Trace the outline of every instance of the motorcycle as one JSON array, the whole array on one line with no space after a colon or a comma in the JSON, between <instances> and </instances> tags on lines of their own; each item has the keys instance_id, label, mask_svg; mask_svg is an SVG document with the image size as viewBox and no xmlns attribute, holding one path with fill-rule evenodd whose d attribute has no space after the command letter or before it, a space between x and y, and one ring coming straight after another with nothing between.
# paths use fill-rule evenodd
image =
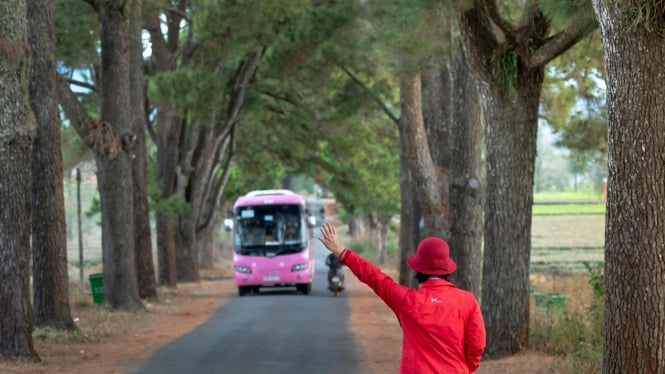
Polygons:
<instances>
[{"instance_id":1,"label":"motorcycle","mask_svg":"<svg viewBox=\"0 0 665 374\"><path fill-rule=\"evenodd\" d=\"M329 290L334 293L334 296L337 297L339 293L344 290L343 281L344 283L344 276L343 272L338 269L332 270L332 268L329 272Z\"/></svg>"}]
</instances>

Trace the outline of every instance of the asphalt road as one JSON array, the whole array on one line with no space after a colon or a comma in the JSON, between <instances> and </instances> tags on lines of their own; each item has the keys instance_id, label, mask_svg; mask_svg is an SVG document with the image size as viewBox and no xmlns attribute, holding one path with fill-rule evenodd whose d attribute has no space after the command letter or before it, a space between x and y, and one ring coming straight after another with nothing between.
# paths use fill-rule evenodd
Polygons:
<instances>
[{"instance_id":1,"label":"asphalt road","mask_svg":"<svg viewBox=\"0 0 665 374\"><path fill-rule=\"evenodd\" d=\"M317 238L319 231L314 229L316 268L312 292L308 295L299 294L294 289L262 289L260 294L251 294L233 299L226 303L207 321L188 334L157 350L149 360L129 373L144 374L194 374L217 373L231 374L328 373L360 373L359 360L348 323L349 307L345 291L337 297L327 290L325 258L328 252Z\"/></svg>"}]
</instances>

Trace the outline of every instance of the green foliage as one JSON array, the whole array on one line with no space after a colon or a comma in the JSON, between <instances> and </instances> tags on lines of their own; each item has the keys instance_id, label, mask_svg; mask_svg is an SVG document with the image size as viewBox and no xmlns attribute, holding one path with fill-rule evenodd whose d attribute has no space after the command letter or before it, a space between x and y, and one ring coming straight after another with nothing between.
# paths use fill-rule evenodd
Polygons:
<instances>
[{"instance_id":1,"label":"green foliage","mask_svg":"<svg viewBox=\"0 0 665 374\"><path fill-rule=\"evenodd\" d=\"M602 300L605 294L605 286L604 267L604 263L602 262L591 263L587 261L584 261L583 264L588 273L590 278L589 283L592 287L594 295L597 300Z\"/></svg>"},{"instance_id":2,"label":"green foliage","mask_svg":"<svg viewBox=\"0 0 665 374\"><path fill-rule=\"evenodd\" d=\"M101 208L101 202L100 202L98 194L91 200L91 204L88 210L85 211L84 214L86 218L91 218L101 213L102 209Z\"/></svg>"},{"instance_id":3,"label":"green foliage","mask_svg":"<svg viewBox=\"0 0 665 374\"><path fill-rule=\"evenodd\" d=\"M530 325L530 334L529 338L531 347L539 351L566 357L570 363L571 369L575 367L575 372L585 373L600 372L602 360L602 350L603 332L597 328L599 323L590 316L582 313L561 313L559 314L537 315Z\"/></svg>"},{"instance_id":4,"label":"green foliage","mask_svg":"<svg viewBox=\"0 0 665 374\"><path fill-rule=\"evenodd\" d=\"M73 69L86 68L92 64L96 64L98 59L99 39L99 29L97 16L93 8L84 4L77 0L56 0L55 24L56 38L56 53L58 61L68 67Z\"/></svg>"},{"instance_id":5,"label":"green foliage","mask_svg":"<svg viewBox=\"0 0 665 374\"><path fill-rule=\"evenodd\" d=\"M664 17L665 15L665 0L642 1L640 0L610 0L607 6L615 6L625 13L630 20L630 24L627 31L631 32L636 30L638 26L643 26L648 32L662 32L665 27Z\"/></svg>"},{"instance_id":6,"label":"green foliage","mask_svg":"<svg viewBox=\"0 0 665 374\"><path fill-rule=\"evenodd\" d=\"M575 20L575 16L583 12L593 12L592 3L590 0L538 0L538 8L550 21L553 25L562 26L568 25L571 21Z\"/></svg>"},{"instance_id":7,"label":"green foliage","mask_svg":"<svg viewBox=\"0 0 665 374\"><path fill-rule=\"evenodd\" d=\"M543 315L537 313L530 326L530 344L538 350L566 357L571 367L575 367L575 372L591 373L601 371L604 334L603 324L604 320L604 285L603 262L593 263L585 261L583 263L589 275L589 282L593 290L593 298L589 304L585 313L571 312Z\"/></svg>"},{"instance_id":8,"label":"green foliage","mask_svg":"<svg viewBox=\"0 0 665 374\"><path fill-rule=\"evenodd\" d=\"M366 257L370 254L370 250L371 250L366 242L362 240L352 238L348 240L346 247L351 250L359 254L364 257Z\"/></svg>"},{"instance_id":9,"label":"green foliage","mask_svg":"<svg viewBox=\"0 0 665 374\"><path fill-rule=\"evenodd\" d=\"M510 92L513 92L515 87L515 82L519 73L518 56L513 46L504 51L496 51L500 54L495 54L491 57L490 62L492 69L492 75L493 79L500 83L502 87Z\"/></svg>"},{"instance_id":10,"label":"green foliage","mask_svg":"<svg viewBox=\"0 0 665 374\"><path fill-rule=\"evenodd\" d=\"M451 46L447 44L450 31L453 27L454 13L459 7L469 5L470 1L448 1L444 2L427 0L381 1L369 1L367 18L371 27L368 42L385 52L391 62L391 68L400 74L411 75L426 69L431 60L432 56L440 55L449 51Z\"/></svg>"}]
</instances>

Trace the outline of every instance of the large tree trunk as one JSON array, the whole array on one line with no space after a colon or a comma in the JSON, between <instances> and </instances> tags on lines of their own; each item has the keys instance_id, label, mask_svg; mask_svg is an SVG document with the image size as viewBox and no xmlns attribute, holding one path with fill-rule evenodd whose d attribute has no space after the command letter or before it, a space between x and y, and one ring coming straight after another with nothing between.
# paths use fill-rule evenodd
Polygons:
<instances>
[{"instance_id":1,"label":"large tree trunk","mask_svg":"<svg viewBox=\"0 0 665 374\"><path fill-rule=\"evenodd\" d=\"M146 121L145 104L146 100L146 91L143 70L142 21L142 13L143 1L135 0L132 4L132 17L130 21L130 97L132 130L137 137L132 152L132 167L134 218L134 245L136 258L137 280L140 298L157 299L156 281L153 257L147 190L147 181L146 174L147 170Z\"/></svg>"},{"instance_id":2,"label":"large tree trunk","mask_svg":"<svg viewBox=\"0 0 665 374\"><path fill-rule=\"evenodd\" d=\"M497 357L513 354L527 347L529 318L529 263L531 247L530 239L539 98L543 79L543 72L548 62L565 52L593 29L595 20L591 12L580 11L559 33L551 36L549 20L531 3L523 7L519 25L514 26L501 16L495 1L478 2L458 13L469 64L477 79L482 82L483 111L485 122L486 166L487 187L485 199L483 270L481 307L485 320L487 335L486 356Z\"/></svg>"},{"instance_id":3,"label":"large tree trunk","mask_svg":"<svg viewBox=\"0 0 665 374\"><path fill-rule=\"evenodd\" d=\"M655 18L636 22L632 2L621 2L594 0L594 8L599 20L607 70L608 138L608 153L609 169L605 240L605 340L602 369L604 373L665 373L665 331L661 326L665 325L665 311L663 305L665 290L665 260L663 256L665 225L665 157L665 76L660 62L665 58L665 37L661 31L665 23L662 17L663 5L654 1L641 2L643 7L651 7Z\"/></svg>"},{"instance_id":4,"label":"large tree trunk","mask_svg":"<svg viewBox=\"0 0 665 374\"><path fill-rule=\"evenodd\" d=\"M98 14L100 22L102 79L101 104L101 122L98 129L101 136L98 141L97 146L109 147L105 149L96 149L97 172L102 212L102 236L105 300L115 309L135 311L143 308L138 292L134 246L134 227L132 166L130 152L135 138L132 132L130 111L129 58L129 9L125 9L129 3L118 1L106 0L99 3Z\"/></svg>"},{"instance_id":5,"label":"large tree trunk","mask_svg":"<svg viewBox=\"0 0 665 374\"><path fill-rule=\"evenodd\" d=\"M448 209L446 189L441 187L445 181L443 168L432 160L423 118L422 104L421 81L420 74L412 77L400 77L400 104L401 108L400 127L400 136L404 137L405 145L403 150L410 169L413 173L414 190L419 199L421 216L424 222L423 237L433 236L442 237L448 230Z\"/></svg>"},{"instance_id":6,"label":"large tree trunk","mask_svg":"<svg viewBox=\"0 0 665 374\"><path fill-rule=\"evenodd\" d=\"M50 0L31 0L28 4L30 37L29 37L32 54L32 66L30 84L30 98L37 125L36 137L33 144L32 163L33 184L32 189L32 223L34 322L35 326L49 326L59 329L76 330L71 315L69 301L69 286L66 241L66 229L64 207L62 158L60 142L61 138L57 99L55 45L55 27L54 22L55 2Z\"/></svg>"},{"instance_id":7,"label":"large tree trunk","mask_svg":"<svg viewBox=\"0 0 665 374\"><path fill-rule=\"evenodd\" d=\"M0 37L0 88L0 139L0 210L2 217L0 225L0 357L23 357L38 360L37 354L34 349L32 335L32 312L30 298L30 234L31 230L30 215L31 156L35 121L29 105L29 80L30 52L28 44L27 19L27 3L23 0L12 0L3 2L3 10L0 14L0 23L5 31Z\"/></svg>"},{"instance_id":8,"label":"large tree trunk","mask_svg":"<svg viewBox=\"0 0 665 374\"><path fill-rule=\"evenodd\" d=\"M531 220L536 143L537 119L540 91L543 79L543 70L520 74L514 95L506 95L501 87L483 86L483 112L486 119L486 147L487 187L485 209L486 222L484 232L484 247L481 309L484 315L488 339L486 353L492 357L516 353L528 346L529 307L530 294L529 272L531 241Z\"/></svg>"},{"instance_id":9,"label":"large tree trunk","mask_svg":"<svg viewBox=\"0 0 665 374\"><path fill-rule=\"evenodd\" d=\"M439 224L433 227L429 236L435 236L448 241L450 233L449 195L450 167L452 160L452 151L451 147L453 143L452 124L452 85L449 58L444 58L436 68L424 75L422 86L424 105L423 118L431 159L434 165L436 182L433 187L439 190L438 199L435 203L440 206L437 220ZM429 202L423 200L424 204Z\"/></svg>"},{"instance_id":10,"label":"large tree trunk","mask_svg":"<svg viewBox=\"0 0 665 374\"><path fill-rule=\"evenodd\" d=\"M462 48L454 60L453 69L453 115L452 132L454 139L451 149L453 155L451 167L450 202L451 218L449 243L452 257L456 262L458 267L452 278L457 286L471 292L480 300L481 258L483 239L482 235L483 225L483 180L482 145L484 140L482 128L480 103L476 81L471 74L463 54Z\"/></svg>"}]
</instances>

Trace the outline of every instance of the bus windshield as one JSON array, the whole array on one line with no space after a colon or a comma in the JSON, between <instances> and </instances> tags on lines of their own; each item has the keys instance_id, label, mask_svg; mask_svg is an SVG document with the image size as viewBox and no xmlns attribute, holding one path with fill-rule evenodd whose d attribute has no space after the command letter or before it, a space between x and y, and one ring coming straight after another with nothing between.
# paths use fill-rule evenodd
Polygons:
<instances>
[{"instance_id":1,"label":"bus windshield","mask_svg":"<svg viewBox=\"0 0 665 374\"><path fill-rule=\"evenodd\" d=\"M302 206L285 204L281 205L269 205L243 206L236 208L236 220L234 240L237 253L243 255L264 256L269 257L300 252L306 248L307 240L307 228L304 222L304 211Z\"/></svg>"}]
</instances>

